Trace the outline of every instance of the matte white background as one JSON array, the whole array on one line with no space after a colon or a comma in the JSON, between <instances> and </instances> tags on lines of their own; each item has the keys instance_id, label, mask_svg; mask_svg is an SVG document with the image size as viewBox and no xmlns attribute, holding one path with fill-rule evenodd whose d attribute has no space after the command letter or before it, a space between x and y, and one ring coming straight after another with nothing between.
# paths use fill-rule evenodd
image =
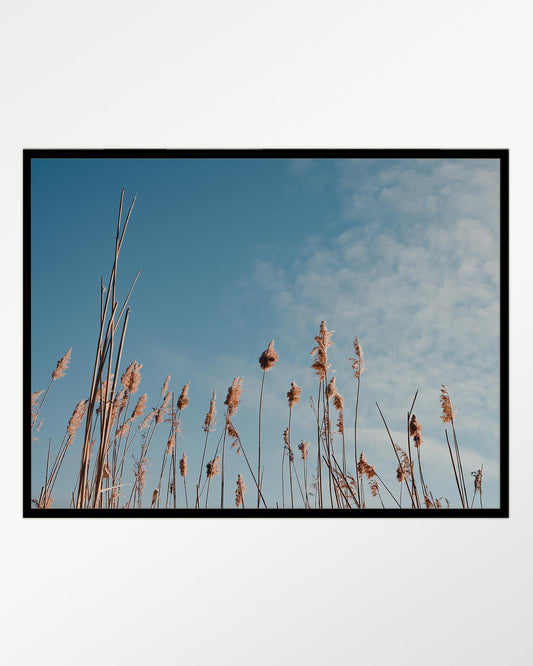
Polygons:
<instances>
[{"instance_id":1,"label":"matte white background","mask_svg":"<svg viewBox=\"0 0 533 666\"><path fill-rule=\"evenodd\" d=\"M0 642L3 663L57 665L181 663L195 665L360 663L366 665L525 664L530 658L532 571L530 380L531 374L531 200L533 148L530 68L533 17L530 2L327 1L215 2L26 2L3 2L1 23L0 196L3 376L0 385L4 435L0 495L2 544ZM22 148L155 147L510 147L511 153L511 516L510 520L21 520L22 198L22 152Z\"/></svg>"}]
</instances>

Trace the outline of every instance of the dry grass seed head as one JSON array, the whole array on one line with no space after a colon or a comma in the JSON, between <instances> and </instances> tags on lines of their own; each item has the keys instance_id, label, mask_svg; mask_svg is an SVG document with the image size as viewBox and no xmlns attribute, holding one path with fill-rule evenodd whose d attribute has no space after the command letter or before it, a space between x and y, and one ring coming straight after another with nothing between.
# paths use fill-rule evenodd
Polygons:
<instances>
[{"instance_id":1,"label":"dry grass seed head","mask_svg":"<svg viewBox=\"0 0 533 666\"><path fill-rule=\"evenodd\" d=\"M278 353L274 349L274 339L269 344L267 349L263 352L259 358L259 363L261 368L266 371L272 368L276 363L279 357Z\"/></svg>"},{"instance_id":2,"label":"dry grass seed head","mask_svg":"<svg viewBox=\"0 0 533 666\"><path fill-rule=\"evenodd\" d=\"M298 449L300 450L302 456L302 460L306 460L308 457L308 451L310 443L311 442L307 441L302 440L302 442L298 445Z\"/></svg>"},{"instance_id":3,"label":"dry grass seed head","mask_svg":"<svg viewBox=\"0 0 533 666\"><path fill-rule=\"evenodd\" d=\"M116 433L116 437L119 438L125 435L129 432L131 424L130 421L126 421L123 425L118 428Z\"/></svg>"},{"instance_id":4,"label":"dry grass seed head","mask_svg":"<svg viewBox=\"0 0 533 666\"><path fill-rule=\"evenodd\" d=\"M32 393L31 400L32 411L37 405L40 397L44 391L44 389L39 391Z\"/></svg>"},{"instance_id":5,"label":"dry grass seed head","mask_svg":"<svg viewBox=\"0 0 533 666\"><path fill-rule=\"evenodd\" d=\"M153 409L144 419L139 427L140 429L144 429L149 427L150 424L156 415L158 411L159 410Z\"/></svg>"},{"instance_id":6,"label":"dry grass seed head","mask_svg":"<svg viewBox=\"0 0 533 666\"><path fill-rule=\"evenodd\" d=\"M67 426L67 431L69 436L67 442L67 446L70 446L75 436L77 430L81 424L85 411L88 401L82 399L76 406Z\"/></svg>"},{"instance_id":7,"label":"dry grass seed head","mask_svg":"<svg viewBox=\"0 0 533 666\"><path fill-rule=\"evenodd\" d=\"M328 370L330 366L327 361L327 348L333 344L331 340L332 331L328 331L325 321L322 321L320 327L320 332L315 338L316 345L313 349L311 353L312 356L316 356L314 361L311 366L321 381L325 378Z\"/></svg>"},{"instance_id":8,"label":"dry grass seed head","mask_svg":"<svg viewBox=\"0 0 533 666\"><path fill-rule=\"evenodd\" d=\"M287 394L289 406L291 408L299 402L301 393L301 388L297 386L295 382L291 382L291 387Z\"/></svg>"},{"instance_id":9,"label":"dry grass seed head","mask_svg":"<svg viewBox=\"0 0 533 666\"><path fill-rule=\"evenodd\" d=\"M359 378L364 369L364 362L362 349L360 343L359 338L356 336L353 343L354 347L355 354L355 358L351 358L348 360L352 361L352 368L354 372L354 376L356 379Z\"/></svg>"},{"instance_id":10,"label":"dry grass seed head","mask_svg":"<svg viewBox=\"0 0 533 666\"><path fill-rule=\"evenodd\" d=\"M338 393L338 390L334 397L333 402L334 406L337 411L342 411L344 406L344 400L343 396Z\"/></svg>"},{"instance_id":11,"label":"dry grass seed head","mask_svg":"<svg viewBox=\"0 0 533 666\"><path fill-rule=\"evenodd\" d=\"M169 403L172 397L172 393L170 390L165 396L163 400L162 406L156 411L155 420L156 424L160 424L163 420L164 416L165 416L169 409Z\"/></svg>"},{"instance_id":12,"label":"dry grass seed head","mask_svg":"<svg viewBox=\"0 0 533 666\"><path fill-rule=\"evenodd\" d=\"M176 434L173 432L170 436L167 442L167 444L166 451L167 455L171 455L174 449L176 441Z\"/></svg>"},{"instance_id":13,"label":"dry grass seed head","mask_svg":"<svg viewBox=\"0 0 533 666\"><path fill-rule=\"evenodd\" d=\"M52 374L52 380L54 381L61 377L65 375L65 372L69 365L71 357L71 353L72 347L70 347L63 357L59 360L57 364L55 369Z\"/></svg>"},{"instance_id":14,"label":"dry grass seed head","mask_svg":"<svg viewBox=\"0 0 533 666\"><path fill-rule=\"evenodd\" d=\"M146 483L146 473L149 463L148 459L144 456L145 448L143 444L141 457L139 461L135 461L135 482L137 493L140 495L142 495L144 491Z\"/></svg>"},{"instance_id":15,"label":"dry grass seed head","mask_svg":"<svg viewBox=\"0 0 533 666\"><path fill-rule=\"evenodd\" d=\"M442 385L441 390L440 403L441 401L442 413L441 420L445 423L453 422L455 415L455 410L453 410L451 401L446 386Z\"/></svg>"},{"instance_id":16,"label":"dry grass seed head","mask_svg":"<svg viewBox=\"0 0 533 666\"><path fill-rule=\"evenodd\" d=\"M235 377L232 384L228 389L227 395L226 399L224 403L227 407L227 412L228 416L233 416L236 412L239 405L241 394L242 377Z\"/></svg>"},{"instance_id":17,"label":"dry grass seed head","mask_svg":"<svg viewBox=\"0 0 533 666\"><path fill-rule=\"evenodd\" d=\"M232 439L232 443L231 447L236 449L237 454L240 455L241 451L240 446L240 439L239 434L229 419L230 418L226 418L226 426L228 435Z\"/></svg>"},{"instance_id":18,"label":"dry grass seed head","mask_svg":"<svg viewBox=\"0 0 533 666\"><path fill-rule=\"evenodd\" d=\"M334 375L328 384L326 390L326 395L328 399L330 399L336 396L337 392L336 380Z\"/></svg>"},{"instance_id":19,"label":"dry grass seed head","mask_svg":"<svg viewBox=\"0 0 533 666\"><path fill-rule=\"evenodd\" d=\"M246 491L246 487L244 483L242 475L239 472L237 481L236 498L236 507L240 507L243 503L244 499L244 495Z\"/></svg>"},{"instance_id":20,"label":"dry grass seed head","mask_svg":"<svg viewBox=\"0 0 533 666\"><path fill-rule=\"evenodd\" d=\"M177 404L178 410L181 410L187 407L189 403L188 393L190 384L190 382L187 382L187 383L183 388L178 400Z\"/></svg>"},{"instance_id":21,"label":"dry grass seed head","mask_svg":"<svg viewBox=\"0 0 533 666\"><path fill-rule=\"evenodd\" d=\"M206 468L207 474L207 478L210 479L214 477L219 474L220 470L220 456L216 456L213 460L207 463Z\"/></svg>"},{"instance_id":22,"label":"dry grass seed head","mask_svg":"<svg viewBox=\"0 0 533 666\"><path fill-rule=\"evenodd\" d=\"M167 392L169 383L172 376L168 375L164 382L164 383L161 390L161 396L162 396Z\"/></svg>"},{"instance_id":23,"label":"dry grass seed head","mask_svg":"<svg viewBox=\"0 0 533 666\"><path fill-rule=\"evenodd\" d=\"M180 475L184 478L186 477L187 471L187 457L185 453L186 452L184 452L179 464L180 466Z\"/></svg>"},{"instance_id":24,"label":"dry grass seed head","mask_svg":"<svg viewBox=\"0 0 533 666\"><path fill-rule=\"evenodd\" d=\"M419 449L422 444L422 438L421 425L417 420L415 414L413 414L410 421L409 426L409 431L414 440L414 446Z\"/></svg>"},{"instance_id":25,"label":"dry grass seed head","mask_svg":"<svg viewBox=\"0 0 533 666\"><path fill-rule=\"evenodd\" d=\"M370 466L365 459L364 452L361 452L359 461L357 467L358 472L361 476L366 475L368 479L372 478L376 475L374 466Z\"/></svg>"},{"instance_id":26,"label":"dry grass seed head","mask_svg":"<svg viewBox=\"0 0 533 666\"><path fill-rule=\"evenodd\" d=\"M213 391L213 396L210 402L209 410L204 421L203 429L206 433L210 431L212 427L214 428L216 421L216 408L215 410L216 393L217 392Z\"/></svg>"},{"instance_id":27,"label":"dry grass seed head","mask_svg":"<svg viewBox=\"0 0 533 666\"><path fill-rule=\"evenodd\" d=\"M140 369L143 365L138 364L136 360L128 366L126 370L123 374L121 378L121 383L128 391L131 394L135 393L138 389L141 380Z\"/></svg>"},{"instance_id":28,"label":"dry grass seed head","mask_svg":"<svg viewBox=\"0 0 533 666\"><path fill-rule=\"evenodd\" d=\"M344 424L343 411L341 410L340 409L339 414L337 421L337 430L339 434L344 434Z\"/></svg>"},{"instance_id":29,"label":"dry grass seed head","mask_svg":"<svg viewBox=\"0 0 533 666\"><path fill-rule=\"evenodd\" d=\"M133 411L131 417L132 421L136 419L143 414L144 410L146 406L147 398L147 394L143 394L139 399L136 406Z\"/></svg>"},{"instance_id":30,"label":"dry grass seed head","mask_svg":"<svg viewBox=\"0 0 533 666\"><path fill-rule=\"evenodd\" d=\"M412 465L406 452L401 449L397 444L394 444L394 448L395 448L399 455L400 461L400 465L397 471L397 477L400 483L406 478L412 478Z\"/></svg>"},{"instance_id":31,"label":"dry grass seed head","mask_svg":"<svg viewBox=\"0 0 533 666\"><path fill-rule=\"evenodd\" d=\"M482 491L482 475L483 477L482 469L472 472L471 475L475 477L474 480L474 486L475 490L479 492L481 495Z\"/></svg>"}]
</instances>

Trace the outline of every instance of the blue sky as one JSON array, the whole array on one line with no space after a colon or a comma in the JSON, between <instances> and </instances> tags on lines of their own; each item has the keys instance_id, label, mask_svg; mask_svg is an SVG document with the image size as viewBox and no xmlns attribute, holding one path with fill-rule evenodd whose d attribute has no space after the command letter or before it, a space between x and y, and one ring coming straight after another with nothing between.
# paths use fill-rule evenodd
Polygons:
<instances>
[{"instance_id":1,"label":"blue sky","mask_svg":"<svg viewBox=\"0 0 533 666\"><path fill-rule=\"evenodd\" d=\"M243 376L243 399L234 421L253 465L257 455L257 414L261 377L257 359L272 337L281 360L266 376L263 412L263 451L265 496L270 506L281 500L280 476L282 447L288 412L285 394L294 380L302 389L302 399L293 411L292 444L304 438L316 445L309 396L317 394L310 354L322 318L334 332L330 360L346 403L346 441L352 443L354 384L349 359L353 354L353 337L359 335L367 367L362 376L358 445L391 488L397 490L395 458L374 402L380 403L396 442L405 447L405 418L416 389L420 390L415 412L422 426L425 478L435 496L447 496L454 507L459 503L440 419L439 388L446 383L457 410L456 428L470 491L470 472L484 465L484 506L499 506L499 177L497 160L288 160L273 159L33 160L32 175L32 390L44 389L57 360L72 345L72 363L66 376L55 382L44 409L44 422L33 448L34 473L32 496L39 495L49 437L57 447L76 402L88 395L98 327L100 275L107 277L111 266L120 189L125 188L125 202L138 195L119 263L119 294L125 296L138 269L142 270L133 295L122 367L135 359L143 364L141 389L154 407L167 373L177 393L190 380L190 404L182 418L183 436L176 447L187 454L191 471L197 477L203 443L201 428L213 389L218 392L217 408L220 424L227 389L234 376ZM78 470L81 444L79 436L69 451L54 493L54 507L66 504ZM252 499L252 481L242 458L229 453L226 504L231 506L238 471L242 473ZM145 507L155 486L167 432L163 428L152 446ZM211 438L211 454L220 430Z\"/></svg>"}]
</instances>

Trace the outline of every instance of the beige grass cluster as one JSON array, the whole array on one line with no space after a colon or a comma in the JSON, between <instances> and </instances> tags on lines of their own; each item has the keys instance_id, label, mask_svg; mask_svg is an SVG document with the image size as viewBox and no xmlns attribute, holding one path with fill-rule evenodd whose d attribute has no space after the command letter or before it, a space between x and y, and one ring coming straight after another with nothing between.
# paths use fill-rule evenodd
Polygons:
<instances>
[{"instance_id":1,"label":"beige grass cluster","mask_svg":"<svg viewBox=\"0 0 533 666\"><path fill-rule=\"evenodd\" d=\"M290 390L287 393L288 402L290 409L299 402L302 389L293 381L291 384Z\"/></svg>"},{"instance_id":2,"label":"beige grass cluster","mask_svg":"<svg viewBox=\"0 0 533 666\"><path fill-rule=\"evenodd\" d=\"M298 447L301 453L302 460L306 460L308 457L308 452L310 444L310 443L311 442L302 440Z\"/></svg>"},{"instance_id":3,"label":"beige grass cluster","mask_svg":"<svg viewBox=\"0 0 533 666\"><path fill-rule=\"evenodd\" d=\"M242 387L242 377L235 377L232 384L228 389L226 399L224 403L227 407L227 413L229 417L233 416L236 412L238 408L240 402Z\"/></svg>"},{"instance_id":4,"label":"beige grass cluster","mask_svg":"<svg viewBox=\"0 0 533 666\"><path fill-rule=\"evenodd\" d=\"M315 357L311 367L316 373L320 380L324 380L326 376L329 367L327 356L327 349L333 344L331 338L333 331L329 331L326 326L326 322L324 320L321 322L319 334L315 338L316 345L310 354Z\"/></svg>"},{"instance_id":5,"label":"beige grass cluster","mask_svg":"<svg viewBox=\"0 0 533 666\"><path fill-rule=\"evenodd\" d=\"M216 411L215 407L216 397L216 393L214 390L213 393L212 398L210 402L210 406L205 418L203 428L204 432L208 433L211 429L215 427L216 421Z\"/></svg>"},{"instance_id":6,"label":"beige grass cluster","mask_svg":"<svg viewBox=\"0 0 533 666\"><path fill-rule=\"evenodd\" d=\"M220 456L216 456L212 461L208 462L206 466L207 474L207 478L210 479L216 476L220 473Z\"/></svg>"},{"instance_id":7,"label":"beige grass cluster","mask_svg":"<svg viewBox=\"0 0 533 666\"><path fill-rule=\"evenodd\" d=\"M375 470L375 466L370 466L366 460L363 452L361 452L359 461L357 467L358 474L362 476L366 476L369 480L373 478L376 474Z\"/></svg>"},{"instance_id":8,"label":"beige grass cluster","mask_svg":"<svg viewBox=\"0 0 533 666\"><path fill-rule=\"evenodd\" d=\"M235 503L236 507L244 506L244 496L246 489L242 475L239 472L237 481L236 498Z\"/></svg>"},{"instance_id":9,"label":"beige grass cluster","mask_svg":"<svg viewBox=\"0 0 533 666\"><path fill-rule=\"evenodd\" d=\"M187 383L183 388L181 393L178 399L177 406L179 411L183 410L188 406L189 402L188 393L190 385L190 382Z\"/></svg>"},{"instance_id":10,"label":"beige grass cluster","mask_svg":"<svg viewBox=\"0 0 533 666\"><path fill-rule=\"evenodd\" d=\"M53 371L51 376L53 381L57 380L59 378L64 376L69 365L71 359L71 355L72 347L70 347L63 357L59 360L54 371Z\"/></svg>"},{"instance_id":11,"label":"beige grass cluster","mask_svg":"<svg viewBox=\"0 0 533 666\"><path fill-rule=\"evenodd\" d=\"M274 348L274 339L269 344L267 349L263 352L259 358L259 362L260 366L264 371L268 371L270 369L275 365L279 358L278 354Z\"/></svg>"},{"instance_id":12,"label":"beige grass cluster","mask_svg":"<svg viewBox=\"0 0 533 666\"><path fill-rule=\"evenodd\" d=\"M138 364L136 360L129 365L123 374L121 378L121 383L128 391L131 394L135 393L138 389L141 379L141 375L140 370L143 366Z\"/></svg>"},{"instance_id":13,"label":"beige grass cluster","mask_svg":"<svg viewBox=\"0 0 533 666\"><path fill-rule=\"evenodd\" d=\"M415 414L413 414L410 421L409 426L409 431L411 436L414 440L414 446L419 449L422 444L422 440L423 442L422 435L421 426L417 419Z\"/></svg>"},{"instance_id":14,"label":"beige grass cluster","mask_svg":"<svg viewBox=\"0 0 533 666\"><path fill-rule=\"evenodd\" d=\"M364 369L364 363L363 352L360 343L359 338L355 337L353 345L355 353L355 358L351 358L352 364L352 368L354 372L354 378L358 379L363 371Z\"/></svg>"},{"instance_id":15,"label":"beige grass cluster","mask_svg":"<svg viewBox=\"0 0 533 666\"><path fill-rule=\"evenodd\" d=\"M448 390L446 386L442 385L441 390L440 403L441 401L442 413L441 420L445 423L453 422L455 415L449 395Z\"/></svg>"}]
</instances>

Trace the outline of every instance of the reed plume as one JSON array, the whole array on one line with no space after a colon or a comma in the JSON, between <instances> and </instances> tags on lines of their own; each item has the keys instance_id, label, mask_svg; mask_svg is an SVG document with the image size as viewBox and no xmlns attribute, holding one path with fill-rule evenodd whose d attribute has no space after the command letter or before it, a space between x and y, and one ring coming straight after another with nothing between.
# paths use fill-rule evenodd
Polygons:
<instances>
[{"instance_id":1,"label":"reed plume","mask_svg":"<svg viewBox=\"0 0 533 666\"><path fill-rule=\"evenodd\" d=\"M358 379L365 368L364 363L363 352L360 343L359 338L356 336L353 343L355 354L355 358L351 358L348 360L352 361L352 367L354 374L354 378Z\"/></svg>"},{"instance_id":2,"label":"reed plume","mask_svg":"<svg viewBox=\"0 0 533 666\"><path fill-rule=\"evenodd\" d=\"M207 478L210 479L216 476L220 473L220 456L216 456L212 461L208 462L206 466L207 472Z\"/></svg>"},{"instance_id":3,"label":"reed plume","mask_svg":"<svg viewBox=\"0 0 533 666\"><path fill-rule=\"evenodd\" d=\"M175 432L171 432L170 436L167 441L166 451L167 455L171 455L174 451L176 440L176 434Z\"/></svg>"},{"instance_id":4,"label":"reed plume","mask_svg":"<svg viewBox=\"0 0 533 666\"><path fill-rule=\"evenodd\" d=\"M159 424L163 421L164 417L169 411L169 403L172 397L172 392L170 391L166 393L161 406L156 412L155 417L155 424Z\"/></svg>"},{"instance_id":5,"label":"reed plume","mask_svg":"<svg viewBox=\"0 0 533 666\"><path fill-rule=\"evenodd\" d=\"M31 403L31 428L33 429L53 383L62 376L64 376L70 362L72 346L70 347L62 358L57 363L55 370L52 372L50 381L46 390L38 391L32 394ZM39 399L44 391L44 395L39 403ZM42 423L42 420L39 427Z\"/></svg>"},{"instance_id":6,"label":"reed plume","mask_svg":"<svg viewBox=\"0 0 533 666\"><path fill-rule=\"evenodd\" d=\"M258 430L258 458L257 481L257 508L259 509L260 505L262 481L261 468L261 430L262 408L264 385L266 372L272 368L278 360L279 356L274 349L274 339L269 344L267 349L263 352L259 358L259 364L263 372L260 395L259 407Z\"/></svg>"},{"instance_id":7,"label":"reed plume","mask_svg":"<svg viewBox=\"0 0 533 666\"><path fill-rule=\"evenodd\" d=\"M298 450L300 451L304 469L304 478L305 500L305 504L308 509L309 507L308 489L307 474L307 458L308 460L310 442L303 440L298 445Z\"/></svg>"},{"instance_id":8,"label":"reed plume","mask_svg":"<svg viewBox=\"0 0 533 666\"><path fill-rule=\"evenodd\" d=\"M215 410L216 393L217 392L213 391L213 395L210 402L210 406L205 418L203 428L204 432L208 433L215 426L216 422L216 408Z\"/></svg>"},{"instance_id":9,"label":"reed plume","mask_svg":"<svg viewBox=\"0 0 533 666\"><path fill-rule=\"evenodd\" d=\"M65 372L68 367L70 362L71 356L72 347L70 347L63 357L59 360L56 367L51 376L53 381L55 381L59 378L65 375Z\"/></svg>"},{"instance_id":10,"label":"reed plume","mask_svg":"<svg viewBox=\"0 0 533 666\"><path fill-rule=\"evenodd\" d=\"M74 439L76 432L81 424L87 406L88 400L81 400L76 406L67 426L67 432L69 436L67 442L67 447L70 446Z\"/></svg>"},{"instance_id":11,"label":"reed plume","mask_svg":"<svg viewBox=\"0 0 533 666\"><path fill-rule=\"evenodd\" d=\"M188 393L189 389L190 383L189 381L183 388L181 393L178 399L177 406L179 411L186 408L187 407L189 403Z\"/></svg>"},{"instance_id":12,"label":"reed plume","mask_svg":"<svg viewBox=\"0 0 533 666\"><path fill-rule=\"evenodd\" d=\"M187 473L187 457L185 453L183 453L183 456L179 463L180 467L180 474L182 477L186 477Z\"/></svg>"},{"instance_id":13,"label":"reed plume","mask_svg":"<svg viewBox=\"0 0 533 666\"><path fill-rule=\"evenodd\" d=\"M171 378L170 373L165 380L161 390L161 396L162 396L167 392L169 383Z\"/></svg>"},{"instance_id":14,"label":"reed plume","mask_svg":"<svg viewBox=\"0 0 533 666\"><path fill-rule=\"evenodd\" d=\"M237 481L236 498L235 503L237 508L241 506L241 504L244 509L244 495L246 491L246 487L244 483L242 475L239 472Z\"/></svg>"},{"instance_id":15,"label":"reed plume","mask_svg":"<svg viewBox=\"0 0 533 666\"><path fill-rule=\"evenodd\" d=\"M476 493L479 493L480 499L480 505L483 509L482 498L482 484L483 470L483 466L479 470L471 472L471 475L474 476L474 495L472 501L471 507L472 509L475 499Z\"/></svg>"},{"instance_id":16,"label":"reed plume","mask_svg":"<svg viewBox=\"0 0 533 666\"><path fill-rule=\"evenodd\" d=\"M39 391L32 393L31 400L31 424L32 428L33 428L37 420L38 411L38 407L40 396L44 393L44 389Z\"/></svg>"},{"instance_id":17,"label":"reed plume","mask_svg":"<svg viewBox=\"0 0 533 666\"><path fill-rule=\"evenodd\" d=\"M331 336L334 331L328 331L325 321L321 321L319 334L315 338L316 345L311 352L311 356L316 356L311 366L320 380L325 380L329 366L327 358L327 348L332 345Z\"/></svg>"},{"instance_id":18,"label":"reed plume","mask_svg":"<svg viewBox=\"0 0 533 666\"><path fill-rule=\"evenodd\" d=\"M452 409L452 405L447 388L442 384L441 390L441 394L440 399L442 410L441 420L445 423L450 423L454 421L456 411Z\"/></svg>"},{"instance_id":19,"label":"reed plume","mask_svg":"<svg viewBox=\"0 0 533 666\"><path fill-rule=\"evenodd\" d=\"M143 445L140 459L135 461L134 468L135 477L134 494L138 507L141 508L142 498L146 485L146 476L147 468L149 465L149 461L146 457L146 445Z\"/></svg>"},{"instance_id":20,"label":"reed plume","mask_svg":"<svg viewBox=\"0 0 533 666\"><path fill-rule=\"evenodd\" d=\"M232 448L236 449L237 456L241 454L240 437L238 432L233 425L229 419L226 420L227 433L232 441L231 449Z\"/></svg>"},{"instance_id":21,"label":"reed plume","mask_svg":"<svg viewBox=\"0 0 533 666\"><path fill-rule=\"evenodd\" d=\"M242 377L235 377L232 384L228 389L227 395L224 403L227 407L227 413L229 417L233 416L236 412L239 405L241 395L242 385Z\"/></svg>"},{"instance_id":22,"label":"reed plume","mask_svg":"<svg viewBox=\"0 0 533 666\"><path fill-rule=\"evenodd\" d=\"M298 445L298 449L300 450L302 458L302 460L306 460L308 457L308 450L310 443L311 442L307 441L302 440L302 442Z\"/></svg>"},{"instance_id":23,"label":"reed plume","mask_svg":"<svg viewBox=\"0 0 533 666\"><path fill-rule=\"evenodd\" d=\"M418 449L422 444L422 435L421 426L417 419L415 414L413 414L410 421L409 427L409 431L414 440L414 446Z\"/></svg>"},{"instance_id":24,"label":"reed plume","mask_svg":"<svg viewBox=\"0 0 533 666\"><path fill-rule=\"evenodd\" d=\"M187 464L187 457L184 451L182 458L179 463L180 470L180 474L183 479L185 494L186 508L188 508L187 485L186 487Z\"/></svg>"},{"instance_id":25,"label":"reed plume","mask_svg":"<svg viewBox=\"0 0 533 666\"><path fill-rule=\"evenodd\" d=\"M221 478L221 508L224 508L224 496L225 474L225 446L227 431L227 425L229 418L235 414L238 408L240 400L242 388L242 377L234 377L232 384L228 389L226 399L224 403L227 407L226 412L226 420L223 435L222 455Z\"/></svg>"},{"instance_id":26,"label":"reed plume","mask_svg":"<svg viewBox=\"0 0 533 666\"><path fill-rule=\"evenodd\" d=\"M121 383L128 391L131 394L135 393L138 389L141 379L140 369L144 366L137 363L136 359L129 365L123 374L121 378Z\"/></svg>"},{"instance_id":27,"label":"reed plume","mask_svg":"<svg viewBox=\"0 0 533 666\"><path fill-rule=\"evenodd\" d=\"M131 418L132 420L136 420L140 416L142 415L145 409L147 400L147 395L145 392L139 399L132 413Z\"/></svg>"},{"instance_id":28,"label":"reed plume","mask_svg":"<svg viewBox=\"0 0 533 666\"><path fill-rule=\"evenodd\" d=\"M357 470L359 475L363 476L364 474L368 479L372 479L376 474L375 470L375 466L370 466L366 460L365 455L364 457L364 452L361 452L359 462L357 466Z\"/></svg>"},{"instance_id":29,"label":"reed plume","mask_svg":"<svg viewBox=\"0 0 533 666\"><path fill-rule=\"evenodd\" d=\"M260 366L264 371L268 371L270 369L275 365L279 358L278 353L274 349L274 339L269 344L267 349L263 352L259 358L259 362Z\"/></svg>"},{"instance_id":30,"label":"reed plume","mask_svg":"<svg viewBox=\"0 0 533 666\"><path fill-rule=\"evenodd\" d=\"M291 382L291 386L289 392L288 390L287 395L289 406L291 408L299 402L302 389L297 386L295 382Z\"/></svg>"}]
</instances>

